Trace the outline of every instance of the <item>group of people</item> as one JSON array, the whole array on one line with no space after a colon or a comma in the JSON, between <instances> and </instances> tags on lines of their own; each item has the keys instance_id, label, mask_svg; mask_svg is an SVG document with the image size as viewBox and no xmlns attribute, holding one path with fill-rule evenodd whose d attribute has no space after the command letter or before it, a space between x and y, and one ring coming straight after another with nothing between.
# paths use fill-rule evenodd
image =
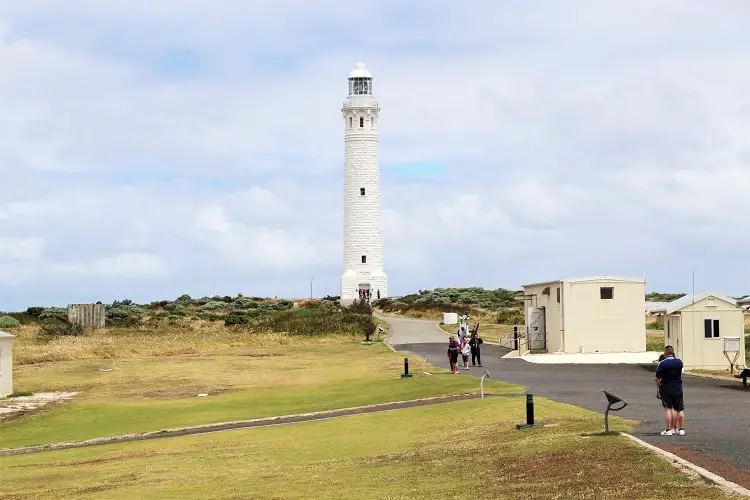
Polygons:
<instances>
[{"instance_id":1,"label":"group of people","mask_svg":"<svg viewBox=\"0 0 750 500\"><path fill-rule=\"evenodd\" d=\"M684 407L682 378L683 362L676 357L674 349L671 345L667 345L659 359L656 371L655 381L657 386L657 398L661 400L665 413L665 419L666 425L665 430L661 431L661 435L667 436L678 435L685 435L684 422Z\"/></svg>"},{"instance_id":2,"label":"group of people","mask_svg":"<svg viewBox=\"0 0 750 500\"><path fill-rule=\"evenodd\" d=\"M365 299L363 300L371 301L370 300L372 296L372 291L368 288L358 288L357 292L360 299ZM381 290L377 289L376 294L377 299L379 300L380 298L380 291Z\"/></svg>"},{"instance_id":3,"label":"group of people","mask_svg":"<svg viewBox=\"0 0 750 500\"><path fill-rule=\"evenodd\" d=\"M462 357L463 365L464 370L469 370L469 355L471 359L472 366L477 366L482 367L481 360L481 352L480 347L484 340L478 334L478 324L475 324L470 333L470 337L467 336L466 328L464 326L460 327L456 337L454 334L449 337L449 343L447 353L451 368L451 373L455 374L459 374L458 361L459 353Z\"/></svg>"}]
</instances>

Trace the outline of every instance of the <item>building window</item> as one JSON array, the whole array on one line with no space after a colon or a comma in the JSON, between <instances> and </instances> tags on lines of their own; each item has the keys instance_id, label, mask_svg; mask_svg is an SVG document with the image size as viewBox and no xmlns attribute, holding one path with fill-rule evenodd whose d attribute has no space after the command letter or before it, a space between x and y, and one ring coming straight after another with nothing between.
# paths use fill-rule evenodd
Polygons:
<instances>
[{"instance_id":1,"label":"building window","mask_svg":"<svg viewBox=\"0 0 750 500\"><path fill-rule=\"evenodd\" d=\"M363 196L366 194L366 188L362 187L361 189L360 187L360 195Z\"/></svg>"},{"instance_id":2,"label":"building window","mask_svg":"<svg viewBox=\"0 0 750 500\"><path fill-rule=\"evenodd\" d=\"M361 257L361 263L365 264L366 262L366 257L367 256L363 255Z\"/></svg>"},{"instance_id":3,"label":"building window","mask_svg":"<svg viewBox=\"0 0 750 500\"><path fill-rule=\"evenodd\" d=\"M559 286L556 290L556 299L558 303L560 303L561 297L561 290Z\"/></svg>"},{"instance_id":4,"label":"building window","mask_svg":"<svg viewBox=\"0 0 750 500\"><path fill-rule=\"evenodd\" d=\"M361 117L359 118L360 128L362 128L364 127L364 117Z\"/></svg>"},{"instance_id":5,"label":"building window","mask_svg":"<svg viewBox=\"0 0 750 500\"><path fill-rule=\"evenodd\" d=\"M712 297L706 299L706 306L709 307L716 307L715 301L716 300Z\"/></svg>"},{"instance_id":6,"label":"building window","mask_svg":"<svg viewBox=\"0 0 750 500\"><path fill-rule=\"evenodd\" d=\"M550 287L545 287L542 292L543 295L550 295Z\"/></svg>"},{"instance_id":7,"label":"building window","mask_svg":"<svg viewBox=\"0 0 750 500\"><path fill-rule=\"evenodd\" d=\"M352 117L349 117L349 128L352 128L353 124L353 122Z\"/></svg>"},{"instance_id":8,"label":"building window","mask_svg":"<svg viewBox=\"0 0 750 500\"><path fill-rule=\"evenodd\" d=\"M600 298L603 300L611 300L615 297L613 297L614 293L614 288L612 287L600 287Z\"/></svg>"},{"instance_id":9,"label":"building window","mask_svg":"<svg viewBox=\"0 0 750 500\"><path fill-rule=\"evenodd\" d=\"M704 319L704 338L719 338L720 336L719 319Z\"/></svg>"},{"instance_id":10,"label":"building window","mask_svg":"<svg viewBox=\"0 0 750 500\"><path fill-rule=\"evenodd\" d=\"M374 128L374 117L371 117L371 128Z\"/></svg>"}]
</instances>

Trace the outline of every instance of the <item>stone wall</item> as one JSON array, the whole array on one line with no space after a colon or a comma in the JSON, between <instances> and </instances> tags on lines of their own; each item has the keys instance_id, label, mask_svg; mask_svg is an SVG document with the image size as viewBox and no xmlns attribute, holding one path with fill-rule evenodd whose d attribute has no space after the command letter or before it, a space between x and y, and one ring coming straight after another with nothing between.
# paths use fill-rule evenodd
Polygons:
<instances>
[{"instance_id":1,"label":"stone wall","mask_svg":"<svg viewBox=\"0 0 750 500\"><path fill-rule=\"evenodd\" d=\"M77 324L85 328L103 328L105 325L105 305L100 303L98 304L72 304L68 305L68 323Z\"/></svg>"}]
</instances>

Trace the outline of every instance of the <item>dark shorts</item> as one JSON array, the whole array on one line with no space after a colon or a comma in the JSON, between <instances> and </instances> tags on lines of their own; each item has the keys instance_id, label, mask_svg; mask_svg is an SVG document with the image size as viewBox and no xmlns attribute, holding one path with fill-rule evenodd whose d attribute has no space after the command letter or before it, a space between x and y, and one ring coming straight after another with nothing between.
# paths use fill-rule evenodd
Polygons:
<instances>
[{"instance_id":1,"label":"dark shorts","mask_svg":"<svg viewBox=\"0 0 750 500\"><path fill-rule=\"evenodd\" d=\"M450 360L455 363L458 359L458 352L450 352L449 355Z\"/></svg>"},{"instance_id":2,"label":"dark shorts","mask_svg":"<svg viewBox=\"0 0 750 500\"><path fill-rule=\"evenodd\" d=\"M683 393L666 393L662 392L661 395L662 403L664 407L669 409L673 409L677 411L684 411Z\"/></svg>"}]
</instances>

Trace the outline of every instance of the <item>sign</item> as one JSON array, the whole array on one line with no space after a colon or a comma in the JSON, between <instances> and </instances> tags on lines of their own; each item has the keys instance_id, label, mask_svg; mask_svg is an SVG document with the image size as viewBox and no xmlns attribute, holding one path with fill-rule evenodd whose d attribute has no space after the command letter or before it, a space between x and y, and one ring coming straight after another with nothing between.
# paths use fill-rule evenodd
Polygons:
<instances>
[{"instance_id":1,"label":"sign","mask_svg":"<svg viewBox=\"0 0 750 500\"><path fill-rule=\"evenodd\" d=\"M723 337L724 345L724 352L740 352L740 337Z\"/></svg>"}]
</instances>

